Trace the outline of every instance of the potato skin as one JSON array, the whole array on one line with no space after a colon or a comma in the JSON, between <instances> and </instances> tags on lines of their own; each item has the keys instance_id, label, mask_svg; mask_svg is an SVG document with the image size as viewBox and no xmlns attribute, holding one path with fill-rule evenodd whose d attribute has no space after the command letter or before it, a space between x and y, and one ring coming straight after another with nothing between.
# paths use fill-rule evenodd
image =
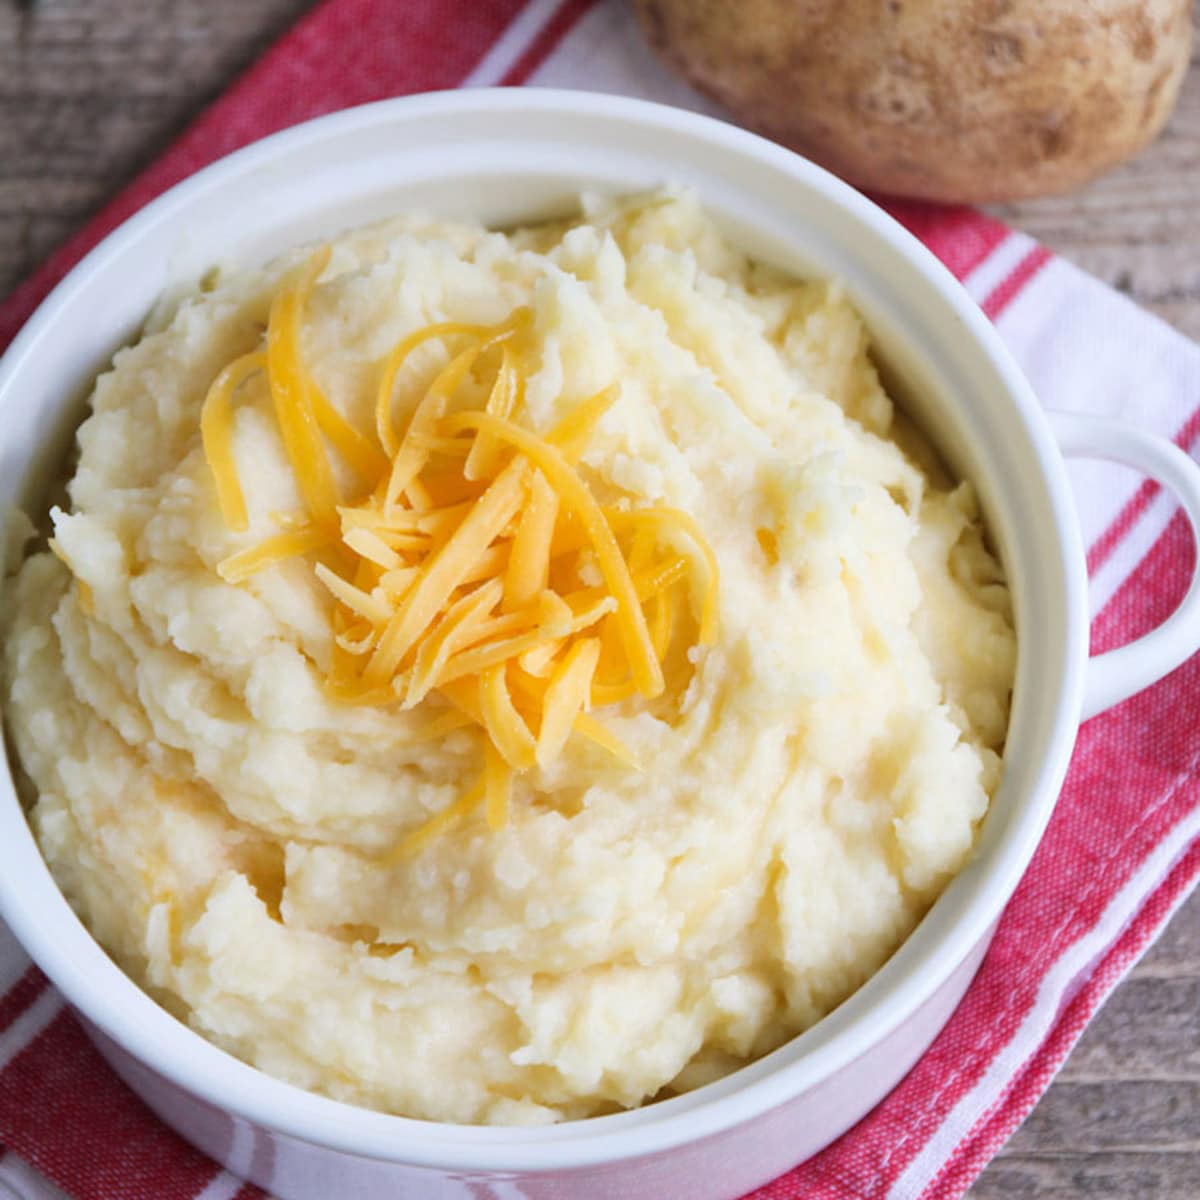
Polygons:
<instances>
[{"instance_id":1,"label":"potato skin","mask_svg":"<svg viewBox=\"0 0 1200 1200\"><path fill-rule=\"evenodd\" d=\"M741 0L632 0L651 43L669 64L751 127L804 153L860 187L889 193L958 202L989 202L1068 191L1137 152L1157 134L1169 116L1188 63L1191 43L1190 0Z\"/></svg>"}]
</instances>

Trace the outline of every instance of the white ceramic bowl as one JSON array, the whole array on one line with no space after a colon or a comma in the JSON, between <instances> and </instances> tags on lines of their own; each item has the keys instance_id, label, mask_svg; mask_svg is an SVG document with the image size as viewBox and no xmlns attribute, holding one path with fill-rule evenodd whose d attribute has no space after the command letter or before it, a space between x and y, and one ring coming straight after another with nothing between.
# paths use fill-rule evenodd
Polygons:
<instances>
[{"instance_id":1,"label":"white ceramic bowl","mask_svg":"<svg viewBox=\"0 0 1200 1200\"><path fill-rule=\"evenodd\" d=\"M147 207L92 252L46 301L0 362L0 512L12 501L35 502L67 445L91 379L135 333L158 296L222 260L261 261L290 246L413 207L508 224L567 210L581 188L620 193L671 181L691 185L744 250L799 275L840 276L865 319L891 383L957 471L975 481L1011 583L1019 632L1019 659L1003 783L984 826L977 855L888 964L833 1014L783 1048L713 1085L637 1111L537 1129L472 1128L417 1122L356 1109L280 1083L219 1051L157 1007L112 965L64 903L37 851L7 776L0 785L0 912L27 949L84 1018L108 1060L165 1120L215 1158L288 1200L360 1198L686 1196L693 1200L736 1197L820 1149L864 1114L901 1079L947 1020L979 964L995 924L1037 845L1064 776L1079 720L1158 678L1200 645L1200 587L1163 627L1132 647L1089 661L1085 562L1056 433L1068 451L1129 461L1173 487L1200 519L1200 471L1163 441L1077 418L1049 422L988 322L934 257L879 209L810 163L736 128L666 107L593 95L526 90L437 94L385 102L317 120L256 144L203 171Z\"/></svg>"}]
</instances>

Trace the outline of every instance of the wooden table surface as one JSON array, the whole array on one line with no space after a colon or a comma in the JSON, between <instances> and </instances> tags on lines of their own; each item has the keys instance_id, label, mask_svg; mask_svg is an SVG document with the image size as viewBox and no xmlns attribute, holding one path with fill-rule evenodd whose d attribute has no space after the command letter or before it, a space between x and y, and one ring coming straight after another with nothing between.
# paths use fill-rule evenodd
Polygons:
<instances>
[{"instance_id":1,"label":"wooden table surface","mask_svg":"<svg viewBox=\"0 0 1200 1200\"><path fill-rule=\"evenodd\" d=\"M0 0L0 295L4 294L109 196L167 145L180 128L309 6L306 0ZM1119 1197L1123 1200L1196 1200L1200 1195L1200 895L1195 895L1100 1013L1035 1111L971 1190L973 1200ZM1167 133L1140 158L1077 194L1000 208L998 214L1119 288L1191 336L1200 338L1200 67L1195 64Z\"/></svg>"}]
</instances>

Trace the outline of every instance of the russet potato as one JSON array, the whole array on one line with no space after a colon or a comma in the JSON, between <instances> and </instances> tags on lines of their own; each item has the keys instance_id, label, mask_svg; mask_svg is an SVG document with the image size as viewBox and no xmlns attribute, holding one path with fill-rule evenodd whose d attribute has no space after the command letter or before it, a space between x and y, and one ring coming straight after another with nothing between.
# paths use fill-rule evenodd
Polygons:
<instances>
[{"instance_id":1,"label":"russet potato","mask_svg":"<svg viewBox=\"0 0 1200 1200\"><path fill-rule=\"evenodd\" d=\"M1136 153L1158 133L1169 116L1190 57L1190 0L742 0L633 0L645 30L656 51L699 89L723 102L741 122L800 151L862 188L939 200L986 202L1069 190Z\"/></svg>"}]
</instances>

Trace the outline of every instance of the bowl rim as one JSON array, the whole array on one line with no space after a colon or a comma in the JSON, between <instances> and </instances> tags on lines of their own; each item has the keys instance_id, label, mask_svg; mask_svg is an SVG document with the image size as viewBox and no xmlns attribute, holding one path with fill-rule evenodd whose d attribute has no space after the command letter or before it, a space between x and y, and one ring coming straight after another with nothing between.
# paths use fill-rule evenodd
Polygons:
<instances>
[{"instance_id":1,"label":"bowl rim","mask_svg":"<svg viewBox=\"0 0 1200 1200\"><path fill-rule=\"evenodd\" d=\"M887 965L832 1014L779 1050L691 1093L629 1111L541 1127L466 1126L388 1115L302 1090L236 1059L169 1015L114 966L106 978L91 977L56 947L50 932L55 920L78 921L64 899L55 914L31 913L5 871L0 871L0 915L69 1002L112 1042L172 1083L221 1111L302 1141L367 1158L433 1168L541 1171L600 1164L663 1151L708 1137L757 1117L832 1076L906 1021L990 933L1038 845L1066 771L1081 711L1087 624L1086 572L1066 474L1041 408L996 330L946 268L910 233L870 200L816 165L770 141L714 118L654 102L598 93L536 88L483 88L426 93L388 99L321 116L248 144L177 183L106 235L49 293L0 359L0 406L27 355L77 287L160 222L169 222L212 185L269 164L280 153L392 122L478 111L598 116L694 137L722 156L753 158L790 176L790 181L838 207L891 243L987 357L1029 439L1054 506L1049 518L1063 549L1063 589L1070 620L1063 679L1048 740L1049 752L990 870L939 943L925 952L925 970L908 970L879 997L871 986L914 940L916 930ZM0 859L42 860L31 835L16 849L0 837ZM874 1009L869 1042L863 1042L862 1008ZM777 1061L790 1048L793 1061Z\"/></svg>"}]
</instances>

